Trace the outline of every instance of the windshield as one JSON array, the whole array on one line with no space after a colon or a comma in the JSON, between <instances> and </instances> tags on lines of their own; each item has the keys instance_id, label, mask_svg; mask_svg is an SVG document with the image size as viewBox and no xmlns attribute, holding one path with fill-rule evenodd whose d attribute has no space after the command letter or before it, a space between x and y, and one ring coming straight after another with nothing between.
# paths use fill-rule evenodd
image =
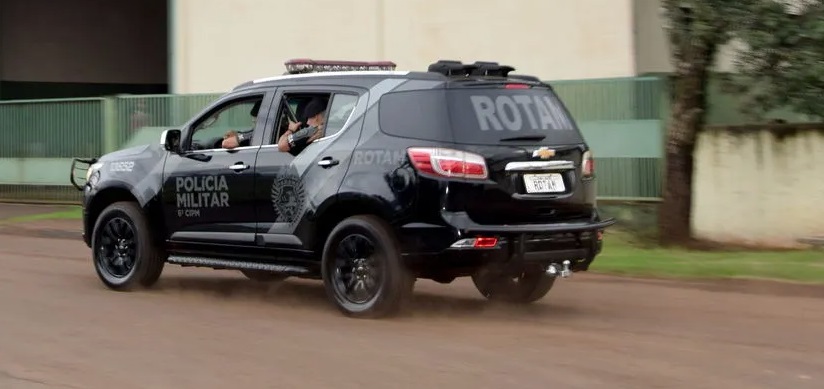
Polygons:
<instances>
[{"instance_id":1,"label":"windshield","mask_svg":"<svg viewBox=\"0 0 824 389\"><path fill-rule=\"evenodd\" d=\"M571 144L582 143L583 139L573 120L557 96L547 88L517 89L490 87L423 90L388 93L382 97L380 105L380 124L383 131L391 135L437 141L447 141L468 144L494 145L501 144Z\"/></svg>"}]
</instances>

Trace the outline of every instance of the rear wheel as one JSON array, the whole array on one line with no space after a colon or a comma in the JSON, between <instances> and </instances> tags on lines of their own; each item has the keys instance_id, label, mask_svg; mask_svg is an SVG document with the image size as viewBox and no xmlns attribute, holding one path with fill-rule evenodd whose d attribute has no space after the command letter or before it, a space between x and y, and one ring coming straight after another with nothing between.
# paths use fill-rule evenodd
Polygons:
<instances>
[{"instance_id":1,"label":"rear wheel","mask_svg":"<svg viewBox=\"0 0 824 389\"><path fill-rule=\"evenodd\" d=\"M248 278L255 281L260 282L272 282L283 281L289 277L286 275L274 272L259 270L253 270L243 269L239 271Z\"/></svg>"},{"instance_id":2,"label":"rear wheel","mask_svg":"<svg viewBox=\"0 0 824 389\"><path fill-rule=\"evenodd\" d=\"M534 302L544 297L553 287L556 277L549 275L539 266L529 266L520 273L515 275L496 271L490 268L483 268L471 277L473 282L480 293L489 300L511 303L518 303L522 304Z\"/></svg>"},{"instance_id":3,"label":"rear wheel","mask_svg":"<svg viewBox=\"0 0 824 389\"><path fill-rule=\"evenodd\" d=\"M136 203L129 202L118 202L110 205L102 211L95 224L92 234L93 261L96 272L101 281L109 288L117 290L129 290L138 286L149 287L155 284L161 274L165 264L165 257L151 235L147 219Z\"/></svg>"},{"instance_id":4,"label":"rear wheel","mask_svg":"<svg viewBox=\"0 0 824 389\"><path fill-rule=\"evenodd\" d=\"M399 312L411 296L415 279L402 262L398 243L390 226L382 220L374 216L354 216L344 220L337 225L330 234L323 249L322 268L323 281L328 296L341 312L348 316L362 318L374 318L386 316Z\"/></svg>"}]
</instances>

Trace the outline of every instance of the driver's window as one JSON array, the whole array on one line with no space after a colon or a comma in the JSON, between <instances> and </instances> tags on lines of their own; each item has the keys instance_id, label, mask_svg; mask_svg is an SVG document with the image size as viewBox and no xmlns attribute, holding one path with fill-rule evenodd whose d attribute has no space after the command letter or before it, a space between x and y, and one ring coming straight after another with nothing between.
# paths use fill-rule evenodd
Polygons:
<instances>
[{"instance_id":1,"label":"driver's window","mask_svg":"<svg viewBox=\"0 0 824 389\"><path fill-rule=\"evenodd\" d=\"M258 113L262 100L262 96L255 96L242 98L229 102L207 115L193 126L193 133L191 139L191 149L198 150L220 148L224 135L230 131L241 132L248 132L254 130Z\"/></svg>"}]
</instances>

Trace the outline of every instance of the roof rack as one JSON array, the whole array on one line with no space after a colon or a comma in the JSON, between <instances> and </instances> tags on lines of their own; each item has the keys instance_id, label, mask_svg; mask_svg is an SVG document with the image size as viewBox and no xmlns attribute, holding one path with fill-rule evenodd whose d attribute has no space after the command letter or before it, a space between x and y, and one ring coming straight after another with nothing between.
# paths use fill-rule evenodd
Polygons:
<instances>
[{"instance_id":1,"label":"roof rack","mask_svg":"<svg viewBox=\"0 0 824 389\"><path fill-rule=\"evenodd\" d=\"M448 60L440 60L428 66L428 71L442 74L446 76L458 76L462 77L475 76L492 76L507 77L509 73L515 70L515 68L507 65L501 65L496 62L491 62L477 61L471 64L465 64L460 61Z\"/></svg>"},{"instance_id":2,"label":"roof rack","mask_svg":"<svg viewBox=\"0 0 824 389\"><path fill-rule=\"evenodd\" d=\"M351 61L329 60L295 59L291 59L284 63L287 70L285 74L295 74L319 72L348 71L378 71L382 70L389 71L395 70L396 64L390 61Z\"/></svg>"}]
</instances>

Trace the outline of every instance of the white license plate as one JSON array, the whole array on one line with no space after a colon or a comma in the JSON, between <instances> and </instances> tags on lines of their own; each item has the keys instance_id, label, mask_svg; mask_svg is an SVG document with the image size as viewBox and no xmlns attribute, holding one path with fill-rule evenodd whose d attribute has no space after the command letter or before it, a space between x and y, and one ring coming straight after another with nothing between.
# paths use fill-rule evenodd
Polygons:
<instances>
[{"instance_id":1,"label":"white license plate","mask_svg":"<svg viewBox=\"0 0 824 389\"><path fill-rule=\"evenodd\" d=\"M549 173L545 174L525 174L523 177L526 190L527 193L555 193L564 192L566 189L561 174L557 173Z\"/></svg>"}]
</instances>

